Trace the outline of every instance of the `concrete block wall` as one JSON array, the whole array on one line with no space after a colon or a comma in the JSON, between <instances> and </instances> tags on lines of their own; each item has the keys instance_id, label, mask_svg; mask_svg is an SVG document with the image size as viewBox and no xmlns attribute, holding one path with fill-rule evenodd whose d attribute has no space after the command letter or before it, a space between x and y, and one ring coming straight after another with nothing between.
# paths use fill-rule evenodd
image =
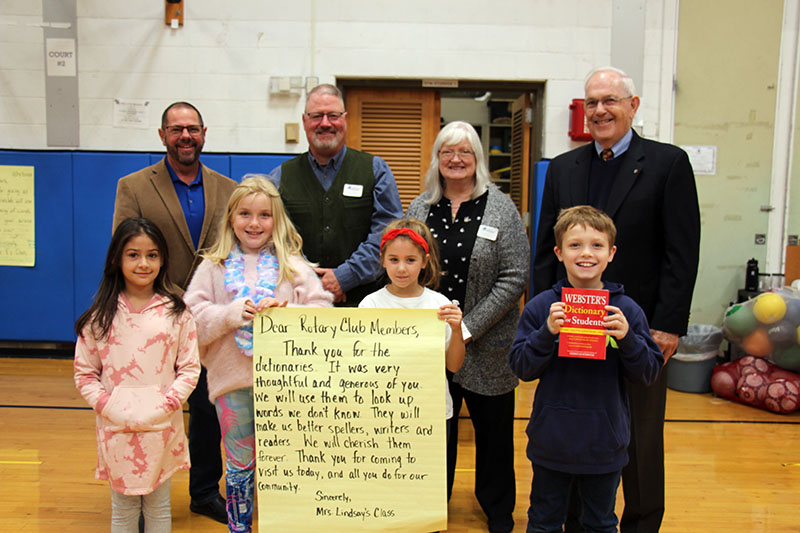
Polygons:
<instances>
[{"instance_id":1,"label":"concrete block wall","mask_svg":"<svg viewBox=\"0 0 800 533\"><path fill-rule=\"evenodd\" d=\"M466 0L457 4L412 0L400 4L386 0L350 0L338 3L313 0L240 0L224 3L208 0L186 0L184 26L175 30L164 24L164 3L117 0L82 0L77 2L80 150L160 151L157 129L163 108L174 100L188 100L199 107L209 128L206 151L295 153L306 149L305 143L285 144L284 122L299 122L305 97L269 95L270 76L318 76L321 82L335 82L338 77L421 79L444 78L483 80L545 81L543 154L550 158L574 146L567 136L570 99L582 96L584 75L593 67L611 62L612 7L624 5L626 0L503 0L490 3ZM0 11L0 148L46 149L44 50L41 1L33 0L3 0ZM642 131L658 139L672 119L671 78L674 67L675 0L646 0L644 83L640 84ZM113 127L114 100L147 101L149 125L145 128ZM613 31L643 31L639 28L613 28Z\"/></svg>"}]
</instances>

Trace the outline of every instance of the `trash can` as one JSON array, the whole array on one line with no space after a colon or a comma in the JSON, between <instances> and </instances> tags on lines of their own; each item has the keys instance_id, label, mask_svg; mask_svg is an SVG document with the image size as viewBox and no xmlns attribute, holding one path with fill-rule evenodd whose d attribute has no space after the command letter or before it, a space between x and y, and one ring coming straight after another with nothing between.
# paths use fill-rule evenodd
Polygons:
<instances>
[{"instance_id":1,"label":"trash can","mask_svg":"<svg viewBox=\"0 0 800 533\"><path fill-rule=\"evenodd\" d=\"M713 369L716 364L720 345L723 339L722 329L712 325L701 325L693 324L689 326L686 336L680 338L676 353L670 359L666 366L667 376L667 386L674 390L693 393L706 393L711 391L710 381Z\"/></svg>"}]
</instances>

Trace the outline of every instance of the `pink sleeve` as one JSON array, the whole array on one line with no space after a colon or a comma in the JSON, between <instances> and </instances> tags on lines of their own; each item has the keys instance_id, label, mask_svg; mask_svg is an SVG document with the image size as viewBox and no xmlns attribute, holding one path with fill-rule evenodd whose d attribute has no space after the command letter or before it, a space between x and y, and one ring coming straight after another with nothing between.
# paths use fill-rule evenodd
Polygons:
<instances>
[{"instance_id":1,"label":"pink sleeve","mask_svg":"<svg viewBox=\"0 0 800 533\"><path fill-rule=\"evenodd\" d=\"M200 372L200 365L198 353L197 330L194 320L189 313L185 313L180 319L180 330L177 345L177 352L175 366L175 379L166 394L167 400L171 409L178 410L194 389L197 383Z\"/></svg>"},{"instance_id":2,"label":"pink sleeve","mask_svg":"<svg viewBox=\"0 0 800 533\"><path fill-rule=\"evenodd\" d=\"M75 348L74 371L74 379L76 387L82 396L93 409L100 413L110 397L110 393L106 391L100 379L102 371L102 363L97 344L93 336L90 332L90 326L87 326L77 340Z\"/></svg>"},{"instance_id":3,"label":"pink sleeve","mask_svg":"<svg viewBox=\"0 0 800 533\"><path fill-rule=\"evenodd\" d=\"M292 257L293 265L297 271L292 288L293 296L288 306L295 307L305 306L310 307L332 307L333 295L323 288L321 281L312 268L299 257Z\"/></svg>"},{"instance_id":4,"label":"pink sleeve","mask_svg":"<svg viewBox=\"0 0 800 533\"><path fill-rule=\"evenodd\" d=\"M195 273L189 286L184 296L185 301L197 323L197 340L202 347L234 331L247 322L242 316L246 299L242 297L229 302L224 287L224 274L221 267L207 260L203 260Z\"/></svg>"}]
</instances>

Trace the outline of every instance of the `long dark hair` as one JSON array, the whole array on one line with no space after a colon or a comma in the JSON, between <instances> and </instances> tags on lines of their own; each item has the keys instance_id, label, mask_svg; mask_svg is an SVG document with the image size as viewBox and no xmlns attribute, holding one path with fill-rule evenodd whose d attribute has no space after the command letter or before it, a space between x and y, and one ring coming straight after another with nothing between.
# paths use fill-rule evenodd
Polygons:
<instances>
[{"instance_id":1,"label":"long dark hair","mask_svg":"<svg viewBox=\"0 0 800 533\"><path fill-rule=\"evenodd\" d=\"M75 324L75 333L80 336L87 324L91 324L92 335L98 340L107 337L117 310L119 294L125 289L125 281L121 268L122 257L126 244L133 238L139 235L144 235L150 238L158 249L162 264L153 284L154 292L167 297L171 300L170 314L177 317L186 309L186 305L178 294L177 289L169 279L167 272L169 261L167 243L161 231L154 223L144 218L129 218L122 221L115 230L110 242L106 258L103 277L92 304L78 319Z\"/></svg>"}]
</instances>

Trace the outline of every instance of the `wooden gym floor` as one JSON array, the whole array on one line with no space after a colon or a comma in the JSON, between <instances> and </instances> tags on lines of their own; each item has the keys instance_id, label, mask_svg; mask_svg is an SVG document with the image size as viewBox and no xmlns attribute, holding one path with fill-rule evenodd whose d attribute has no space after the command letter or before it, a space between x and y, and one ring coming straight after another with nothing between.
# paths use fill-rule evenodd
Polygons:
<instances>
[{"instance_id":1,"label":"wooden gym floor","mask_svg":"<svg viewBox=\"0 0 800 533\"><path fill-rule=\"evenodd\" d=\"M733 532L800 532L800 411L784 417L715 398L710 394L688 394L669 390L665 431L667 500L662 532L728 533ZM94 480L95 453L94 416L73 386L71 360L25 358L0 358L0 531L49 532L108 531L110 518L110 498L107 483ZM470 420L461 419L459 462L453 494L449 507L449 532L466 533L486 531L485 519L472 493L474 452ZM526 383L519 387L515 433L517 487L516 532L525 531L531 476L530 462L525 458L525 431L535 385ZM223 525L188 511L188 472L180 471L172 480L173 532L226 531ZM617 508L619 516L623 505L620 491Z\"/></svg>"}]
</instances>

